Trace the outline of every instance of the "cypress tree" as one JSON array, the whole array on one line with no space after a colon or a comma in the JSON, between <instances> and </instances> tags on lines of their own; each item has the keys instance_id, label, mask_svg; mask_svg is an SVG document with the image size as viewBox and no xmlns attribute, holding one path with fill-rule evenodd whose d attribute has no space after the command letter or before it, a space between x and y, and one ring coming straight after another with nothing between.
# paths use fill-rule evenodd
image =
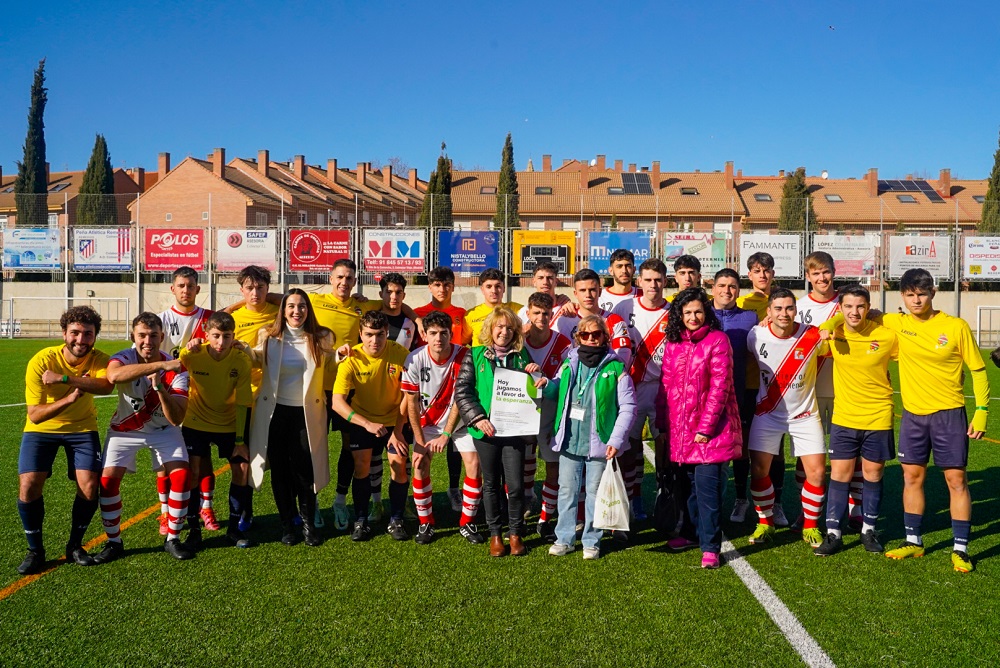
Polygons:
<instances>
[{"instance_id":1,"label":"cypress tree","mask_svg":"<svg viewBox=\"0 0 1000 668\"><path fill-rule=\"evenodd\" d=\"M518 187L513 154L512 135L508 132L502 151L501 165L498 180L496 210L493 220L494 228L502 228L519 227Z\"/></svg>"},{"instance_id":2,"label":"cypress tree","mask_svg":"<svg viewBox=\"0 0 1000 668\"><path fill-rule=\"evenodd\" d=\"M17 223L19 227L45 227L48 223L47 198L46 151L44 135L44 111L47 100L47 92L44 73L45 59L41 59L35 72L31 92L31 103L28 116L28 126L24 149L23 161L18 162L18 175L15 181L15 198L17 213Z\"/></svg>"},{"instance_id":3,"label":"cypress tree","mask_svg":"<svg viewBox=\"0 0 1000 668\"><path fill-rule=\"evenodd\" d=\"M437 168L437 179L438 195L434 199L434 227L442 227L451 228L453 225L451 192L452 188L451 161L444 152L438 157ZM445 148L444 142L441 150Z\"/></svg>"},{"instance_id":4,"label":"cypress tree","mask_svg":"<svg viewBox=\"0 0 1000 668\"><path fill-rule=\"evenodd\" d=\"M114 189L113 172L106 141L103 135L97 133L93 151L82 181L78 198L77 221L79 225L117 225L117 208L113 199Z\"/></svg>"},{"instance_id":5,"label":"cypress tree","mask_svg":"<svg viewBox=\"0 0 1000 668\"><path fill-rule=\"evenodd\" d=\"M802 231L806 230L807 212L810 226L814 229L818 229L815 213L813 208L811 195L805 181L805 167L800 167L786 177L783 188L778 225L778 230L783 232L790 231Z\"/></svg>"},{"instance_id":6,"label":"cypress tree","mask_svg":"<svg viewBox=\"0 0 1000 668\"><path fill-rule=\"evenodd\" d=\"M421 212L417 224L420 227L428 228L431 224L431 209L433 202L437 194L437 171L431 173L428 182L428 186L422 204Z\"/></svg>"},{"instance_id":7,"label":"cypress tree","mask_svg":"<svg viewBox=\"0 0 1000 668\"><path fill-rule=\"evenodd\" d=\"M982 207L981 219L977 227L978 232L985 235L995 235L1000 234L1000 145L994 154L994 164L989 179L986 197Z\"/></svg>"}]
</instances>

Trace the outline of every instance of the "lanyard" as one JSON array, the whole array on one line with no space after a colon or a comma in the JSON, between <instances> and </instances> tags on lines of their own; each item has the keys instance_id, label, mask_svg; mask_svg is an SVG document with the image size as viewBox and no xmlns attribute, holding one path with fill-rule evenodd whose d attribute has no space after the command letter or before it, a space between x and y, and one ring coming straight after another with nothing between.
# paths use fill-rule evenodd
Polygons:
<instances>
[{"instance_id":1,"label":"lanyard","mask_svg":"<svg viewBox=\"0 0 1000 668\"><path fill-rule=\"evenodd\" d=\"M591 381L596 375L597 368L591 368L581 364L582 367L588 369L588 373L586 377L578 376L578 382L577 403L582 404L588 386Z\"/></svg>"}]
</instances>

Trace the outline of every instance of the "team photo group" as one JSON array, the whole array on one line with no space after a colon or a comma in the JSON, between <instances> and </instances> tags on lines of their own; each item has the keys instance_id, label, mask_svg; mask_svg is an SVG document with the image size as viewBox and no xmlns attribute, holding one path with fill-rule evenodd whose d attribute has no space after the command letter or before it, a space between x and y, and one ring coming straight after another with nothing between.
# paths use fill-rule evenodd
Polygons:
<instances>
[{"instance_id":1,"label":"team photo group","mask_svg":"<svg viewBox=\"0 0 1000 668\"><path fill-rule=\"evenodd\" d=\"M182 266L171 277L172 306L161 313L142 312L130 322L131 347L109 356L95 347L102 319L90 306L69 307L60 319L63 343L36 352L24 375L27 415L20 447L18 509L29 550L17 571L26 576L49 568L43 537L45 483L62 448L76 489L64 557L81 567L107 563L126 555L121 528L123 476L136 471L139 450L150 450L166 553L187 560L203 548L203 532L221 532L238 549L277 539L268 528L254 525L254 494L269 482L281 527L280 543L315 547L337 536L363 542L384 531L395 540L429 544L435 537L435 501L458 515L458 535L493 557L525 555L527 534L536 532L554 558L569 555L580 545L583 559L599 559L604 539L625 545L650 514L672 550L700 549L702 569L722 566L722 521L757 521L748 542L767 545L781 529L797 533L817 557L833 556L844 548L844 532L858 533L864 550L896 560L923 556L924 486L930 462L943 472L950 498L953 570L970 573L971 500L966 474L970 440L984 437L991 394L984 360L967 322L934 309L935 283L928 271L910 268L899 280L900 312L878 313L865 286L835 285L835 260L823 251L805 257L806 296L775 285L774 258L762 252L749 256L744 277L730 267L704 277L697 257L683 254L669 267L655 257L636 266L632 252L620 248L610 257L610 279L586 268L565 279L573 297L558 292L558 268L548 262L536 265L526 305L508 300L506 275L490 268L479 275L480 303L468 311L452 303L456 274L441 266L428 273L429 303L414 309L405 303L407 279L393 272L380 276L378 300L356 294L356 264L339 259L329 274L330 292L271 292L270 272L248 265L236 278L243 300L215 313L198 306L198 272ZM883 547L878 526L883 507L902 508L904 541ZM215 517L215 456L229 464L228 520ZM607 529L606 484L622 490L625 525ZM510 415L511 378L525 386L530 429ZM882 497L885 465L896 458L902 470L902 498ZM99 552L87 553L82 540L98 510L107 539ZM793 459L800 512L785 512L786 455ZM111 424L99 425L94 397L118 393ZM655 462L658 496L642 499L646 457ZM897 361L902 410L898 427L889 361ZM448 486L430 479L435 455L447 461ZM316 496L332 482L337 490L331 507L320 508ZM970 378L976 406L967 412L963 384ZM736 490L732 504L723 506L729 484ZM387 503L382 500L387 461Z\"/></svg>"}]
</instances>

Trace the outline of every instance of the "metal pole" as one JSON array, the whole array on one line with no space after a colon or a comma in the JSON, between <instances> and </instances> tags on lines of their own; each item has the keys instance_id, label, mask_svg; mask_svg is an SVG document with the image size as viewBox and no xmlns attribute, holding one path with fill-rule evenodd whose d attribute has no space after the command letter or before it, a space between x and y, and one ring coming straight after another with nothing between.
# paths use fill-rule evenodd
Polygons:
<instances>
[{"instance_id":1,"label":"metal pole","mask_svg":"<svg viewBox=\"0 0 1000 668\"><path fill-rule=\"evenodd\" d=\"M130 225L129 233L132 238L133 259L135 275L137 311L142 313L142 299L139 250L140 246L140 201L141 197L138 192L136 195L136 208L135 225Z\"/></svg>"},{"instance_id":2,"label":"metal pole","mask_svg":"<svg viewBox=\"0 0 1000 668\"><path fill-rule=\"evenodd\" d=\"M952 272L954 277L955 303L955 316L961 318L961 272L963 254L960 245L962 241L961 231L959 225L959 214L958 203L956 199L955 206L955 229L954 238L955 248L952 254L953 264Z\"/></svg>"},{"instance_id":3,"label":"metal pole","mask_svg":"<svg viewBox=\"0 0 1000 668\"><path fill-rule=\"evenodd\" d=\"M881 309L884 314L887 307L887 281L886 279L887 269L885 265L887 257L887 253L888 241L884 233L883 199L879 198L880 208L880 237L879 260L878 264L881 289Z\"/></svg>"},{"instance_id":4,"label":"metal pole","mask_svg":"<svg viewBox=\"0 0 1000 668\"><path fill-rule=\"evenodd\" d=\"M802 247L800 250L800 263L804 252L808 243L809 235L809 199L807 196L804 201L805 209L805 233L802 239ZM808 294L809 288L809 283L807 278L804 278L804 289ZM803 273L805 277L805 272L803 267Z\"/></svg>"},{"instance_id":5,"label":"metal pole","mask_svg":"<svg viewBox=\"0 0 1000 668\"><path fill-rule=\"evenodd\" d=\"M209 286L209 306L210 310L216 310L216 288L214 275L212 270L217 260L212 252L217 252L213 233L212 206L212 195L208 192L208 225L207 227L209 240L208 251L208 260L206 269Z\"/></svg>"}]
</instances>

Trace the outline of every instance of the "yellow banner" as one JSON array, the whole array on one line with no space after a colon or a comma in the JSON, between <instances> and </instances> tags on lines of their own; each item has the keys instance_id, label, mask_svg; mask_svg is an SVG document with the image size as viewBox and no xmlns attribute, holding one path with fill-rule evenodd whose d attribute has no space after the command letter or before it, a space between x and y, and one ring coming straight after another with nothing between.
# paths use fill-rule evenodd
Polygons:
<instances>
[{"instance_id":1,"label":"yellow banner","mask_svg":"<svg viewBox=\"0 0 1000 668\"><path fill-rule=\"evenodd\" d=\"M532 274L537 265L546 262L551 262L557 266L559 275L570 276L575 272L576 236L575 231L514 231L512 240L513 250L513 275Z\"/></svg>"}]
</instances>

